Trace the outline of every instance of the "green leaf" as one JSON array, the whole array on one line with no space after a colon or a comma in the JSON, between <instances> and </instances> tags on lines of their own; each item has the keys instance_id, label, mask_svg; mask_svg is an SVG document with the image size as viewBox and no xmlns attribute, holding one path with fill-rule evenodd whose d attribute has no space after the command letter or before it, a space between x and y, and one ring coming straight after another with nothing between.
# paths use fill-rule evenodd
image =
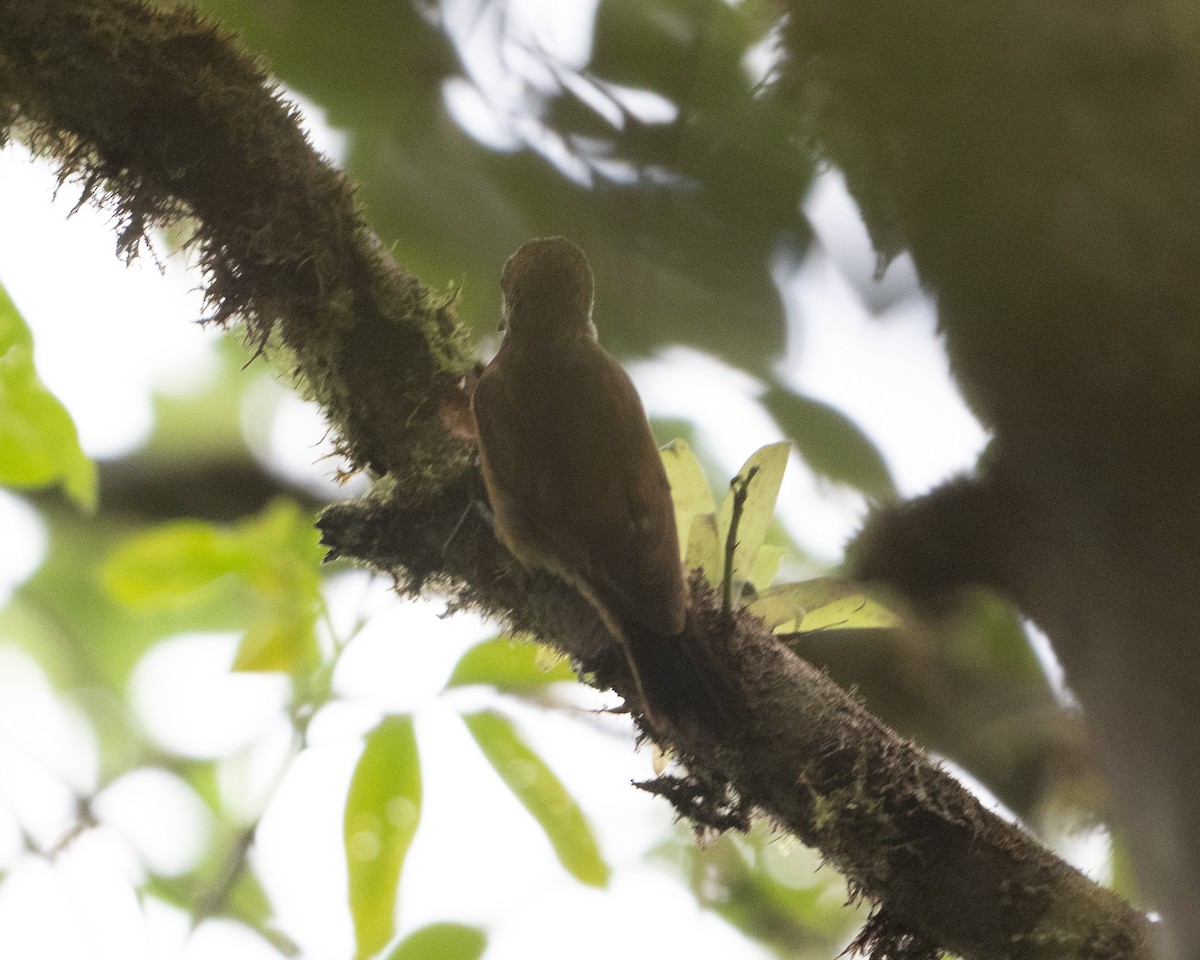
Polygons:
<instances>
[{"instance_id":1,"label":"green leaf","mask_svg":"<svg viewBox=\"0 0 1200 960\"><path fill-rule=\"evenodd\" d=\"M245 566L249 561L244 549L229 532L210 524L197 521L181 521L160 526L127 541L111 553L102 570L105 587L114 598L136 609L153 609L174 607L194 602L198 591L219 579Z\"/></svg>"},{"instance_id":2,"label":"green leaf","mask_svg":"<svg viewBox=\"0 0 1200 960\"><path fill-rule=\"evenodd\" d=\"M194 521L181 521L160 526L125 542L108 557L101 574L110 595L134 609L147 610L185 607L202 601L207 588L225 576L235 576L250 594L252 614L235 659L235 671L292 671L310 666L318 656L315 623L322 608L319 567L322 553L310 519L293 504L278 502L231 528Z\"/></svg>"},{"instance_id":3,"label":"green leaf","mask_svg":"<svg viewBox=\"0 0 1200 960\"><path fill-rule=\"evenodd\" d=\"M788 550L784 547L772 544L764 544L760 549L749 572L748 581L754 587L755 591L761 592L769 588L777 575L781 562Z\"/></svg>"},{"instance_id":4,"label":"green leaf","mask_svg":"<svg viewBox=\"0 0 1200 960\"><path fill-rule=\"evenodd\" d=\"M817 400L799 395L778 387L772 387L763 398L763 402L789 437L794 440L799 454L815 472L835 482L847 484L876 499L894 499L897 495L895 483L885 460L875 445L857 425L841 412Z\"/></svg>"},{"instance_id":5,"label":"green leaf","mask_svg":"<svg viewBox=\"0 0 1200 960\"><path fill-rule=\"evenodd\" d=\"M763 590L747 607L748 612L763 619L767 628L773 630L782 628L787 632L796 632L806 615L845 597L861 596L862 590L860 585L849 579L835 576L777 585Z\"/></svg>"},{"instance_id":6,"label":"green leaf","mask_svg":"<svg viewBox=\"0 0 1200 960\"><path fill-rule=\"evenodd\" d=\"M897 617L881 603L860 593L840 599L811 611L800 621L799 632L805 632L833 628L886 628L896 626L899 622Z\"/></svg>"},{"instance_id":7,"label":"green leaf","mask_svg":"<svg viewBox=\"0 0 1200 960\"><path fill-rule=\"evenodd\" d=\"M998 669L1013 677L1021 677L1037 683L1044 675L1019 614L1007 600L980 588L969 593L962 613L968 618L969 629L955 629L956 643L956 656L987 669Z\"/></svg>"},{"instance_id":8,"label":"green leaf","mask_svg":"<svg viewBox=\"0 0 1200 960\"><path fill-rule=\"evenodd\" d=\"M1136 903L1140 893L1133 862L1125 835L1118 831L1112 833L1110 839L1111 850L1110 859L1111 880L1109 885L1115 892Z\"/></svg>"},{"instance_id":9,"label":"green leaf","mask_svg":"<svg viewBox=\"0 0 1200 960\"><path fill-rule=\"evenodd\" d=\"M698 514L711 514L716 512L716 504L703 469L690 446L685 440L677 439L660 451L671 490L679 537L681 557L688 557L688 542L694 517Z\"/></svg>"},{"instance_id":10,"label":"green leaf","mask_svg":"<svg viewBox=\"0 0 1200 960\"><path fill-rule=\"evenodd\" d=\"M95 466L80 449L76 428L66 409L43 385L34 367L32 336L6 292L0 286L0 483L21 488L38 487L60 480L71 499L89 511L96 507L97 479Z\"/></svg>"},{"instance_id":11,"label":"green leaf","mask_svg":"<svg viewBox=\"0 0 1200 960\"><path fill-rule=\"evenodd\" d=\"M292 612L287 597L280 597L276 605L279 609L250 625L239 644L232 668L235 672L291 672L299 667L314 663L317 657L318 642L313 618L302 610Z\"/></svg>"},{"instance_id":12,"label":"green leaf","mask_svg":"<svg viewBox=\"0 0 1200 960\"><path fill-rule=\"evenodd\" d=\"M429 925L410 934L389 953L387 960L478 960L486 948L487 938L483 931L477 928L455 923L444 922Z\"/></svg>"},{"instance_id":13,"label":"green leaf","mask_svg":"<svg viewBox=\"0 0 1200 960\"><path fill-rule=\"evenodd\" d=\"M290 671L312 665L318 658L316 620L322 608L319 567L323 553L310 518L294 504L282 500L271 505L258 516L242 522L236 528L239 541L253 559L240 572L259 600L262 615L246 632L235 660L234 669L246 671Z\"/></svg>"},{"instance_id":14,"label":"green leaf","mask_svg":"<svg viewBox=\"0 0 1200 960\"><path fill-rule=\"evenodd\" d=\"M358 960L375 955L391 940L395 929L396 896L403 863L417 828L421 804L421 779L418 753L411 715L387 716L367 737L365 747L352 776L344 814L344 845L347 858L350 908L354 926Z\"/></svg>"},{"instance_id":15,"label":"green leaf","mask_svg":"<svg viewBox=\"0 0 1200 960\"><path fill-rule=\"evenodd\" d=\"M319 581L318 570L325 554L310 515L293 502L286 500L275 500L260 513L239 522L235 528L240 540L248 549L271 560L276 573L302 576L314 583Z\"/></svg>"},{"instance_id":16,"label":"green leaf","mask_svg":"<svg viewBox=\"0 0 1200 960\"><path fill-rule=\"evenodd\" d=\"M746 477L752 469L758 468L749 485L738 528L733 567L733 596L740 595L742 585L749 579L759 550L762 546L774 514L775 506L791 446L787 441L762 447L749 458L739 472L738 477ZM734 491L731 486L721 505L716 521L717 555L703 570L712 584L722 583L724 576L724 553L733 513Z\"/></svg>"},{"instance_id":17,"label":"green leaf","mask_svg":"<svg viewBox=\"0 0 1200 960\"><path fill-rule=\"evenodd\" d=\"M602 859L590 827L578 805L542 760L521 740L508 720L491 710L464 716L465 723L491 765L543 829L564 868L583 883L598 887L607 886L610 868Z\"/></svg>"},{"instance_id":18,"label":"green leaf","mask_svg":"<svg viewBox=\"0 0 1200 960\"><path fill-rule=\"evenodd\" d=\"M701 847L688 840L677 839L655 851L655 856L677 864L699 902L780 957L836 955L839 947L855 927L860 927L865 917L865 908L851 908L846 902L844 882L822 869L819 854L798 844L785 846L758 824L746 838L726 834ZM797 943L804 943L805 949L797 953Z\"/></svg>"},{"instance_id":19,"label":"green leaf","mask_svg":"<svg viewBox=\"0 0 1200 960\"><path fill-rule=\"evenodd\" d=\"M259 931L265 931L273 915L270 901L255 872L249 865L244 864L228 893L223 906L233 916Z\"/></svg>"},{"instance_id":20,"label":"green leaf","mask_svg":"<svg viewBox=\"0 0 1200 960\"><path fill-rule=\"evenodd\" d=\"M565 658L560 658L548 668L543 664L543 646L533 643L502 636L478 644L466 651L456 665L447 683L447 688L460 687L475 684L488 684L503 690L525 690L539 688L555 682L568 682L578 679Z\"/></svg>"}]
</instances>

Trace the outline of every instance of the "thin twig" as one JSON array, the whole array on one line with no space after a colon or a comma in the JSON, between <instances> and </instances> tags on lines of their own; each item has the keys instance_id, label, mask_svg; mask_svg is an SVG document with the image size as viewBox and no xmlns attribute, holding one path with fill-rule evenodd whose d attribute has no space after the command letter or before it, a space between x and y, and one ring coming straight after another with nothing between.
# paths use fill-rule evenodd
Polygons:
<instances>
[{"instance_id":1,"label":"thin twig","mask_svg":"<svg viewBox=\"0 0 1200 960\"><path fill-rule=\"evenodd\" d=\"M739 475L732 480L730 486L733 493L733 499L729 531L727 535L725 549L725 564L722 601L722 614L728 616L732 609L732 589L735 553L737 545L737 532L748 494L749 485L760 469L755 466L750 468L745 477Z\"/></svg>"}]
</instances>

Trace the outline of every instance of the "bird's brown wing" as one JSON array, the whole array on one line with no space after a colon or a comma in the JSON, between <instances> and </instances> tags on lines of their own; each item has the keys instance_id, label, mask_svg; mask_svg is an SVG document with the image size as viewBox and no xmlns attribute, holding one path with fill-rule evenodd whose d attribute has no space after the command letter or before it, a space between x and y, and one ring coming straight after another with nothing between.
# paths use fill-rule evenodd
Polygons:
<instances>
[{"instance_id":1,"label":"bird's brown wing","mask_svg":"<svg viewBox=\"0 0 1200 960\"><path fill-rule=\"evenodd\" d=\"M670 490L641 403L627 374L597 345L584 341L550 368L520 364L502 356L480 379L474 403L480 436L484 471L501 540L525 563L550 569L600 602L619 623L634 623L664 635L676 635L685 625L685 595Z\"/></svg>"},{"instance_id":2,"label":"bird's brown wing","mask_svg":"<svg viewBox=\"0 0 1200 960\"><path fill-rule=\"evenodd\" d=\"M552 554L555 519L537 491L544 483L541 477L552 458L543 437L543 426L537 410L529 408L533 397L523 371L504 364L501 354L486 369L475 387L471 405L480 446L480 463L499 540L526 566L546 568L560 575L566 574Z\"/></svg>"},{"instance_id":3,"label":"bird's brown wing","mask_svg":"<svg viewBox=\"0 0 1200 960\"><path fill-rule=\"evenodd\" d=\"M682 631L685 620L685 594L673 504L661 457L646 420L642 405L627 374L613 361L605 391L605 403L614 405L613 417L631 426L618 441L617 437L599 439L594 450L597 468L611 470L617 480L590 510L583 511L576 521L585 525L594 548L591 574L597 594L624 619L668 636Z\"/></svg>"}]
</instances>

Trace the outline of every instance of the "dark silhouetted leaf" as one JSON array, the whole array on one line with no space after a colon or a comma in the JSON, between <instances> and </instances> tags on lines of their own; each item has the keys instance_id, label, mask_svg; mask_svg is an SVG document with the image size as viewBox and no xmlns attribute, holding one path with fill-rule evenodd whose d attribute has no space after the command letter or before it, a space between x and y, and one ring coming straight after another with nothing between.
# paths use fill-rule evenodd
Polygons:
<instances>
[{"instance_id":1,"label":"dark silhouetted leaf","mask_svg":"<svg viewBox=\"0 0 1200 960\"><path fill-rule=\"evenodd\" d=\"M890 499L897 496L895 484L885 460L872 441L848 417L822 402L795 394L780 388L771 388L762 400L787 435L795 442L797 452L816 473L832 481L849 485L876 499Z\"/></svg>"}]
</instances>

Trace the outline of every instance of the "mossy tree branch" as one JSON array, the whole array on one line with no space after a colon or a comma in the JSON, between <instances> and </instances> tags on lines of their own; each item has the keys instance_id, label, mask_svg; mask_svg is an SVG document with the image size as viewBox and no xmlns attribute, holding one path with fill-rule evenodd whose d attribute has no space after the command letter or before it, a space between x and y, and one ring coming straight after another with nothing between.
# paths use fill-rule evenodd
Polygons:
<instances>
[{"instance_id":1,"label":"mossy tree branch","mask_svg":"<svg viewBox=\"0 0 1200 960\"><path fill-rule=\"evenodd\" d=\"M450 537L465 505L479 490L465 450L441 428L436 412L473 361L465 336L454 322L452 307L395 264L362 219L345 179L315 156L262 67L217 29L184 8L158 13L132 0L0 0L0 136L16 135L60 163L62 175L117 212L120 251L134 254L149 228L187 218L194 226L214 322L242 319L255 343L284 347L305 390L323 405L352 464L387 474L367 500L330 508L320 524L331 550L393 574L403 593L438 588L459 605L477 607L558 644L588 671L639 706L624 661L585 602L550 577L525 574L499 546L485 525L471 524ZM721 689L735 692L722 715L700 712L672 717L673 746L691 771L686 780L654 786L701 825L742 824L750 811L762 812L824 854L881 908L867 932L876 956L930 957L940 947L977 960L1066 957L1112 960L1145 956L1145 920L1118 898L1085 879L1018 829L984 810L962 786L745 615L723 616L713 591L694 580L689 640Z\"/></svg>"}]
</instances>

